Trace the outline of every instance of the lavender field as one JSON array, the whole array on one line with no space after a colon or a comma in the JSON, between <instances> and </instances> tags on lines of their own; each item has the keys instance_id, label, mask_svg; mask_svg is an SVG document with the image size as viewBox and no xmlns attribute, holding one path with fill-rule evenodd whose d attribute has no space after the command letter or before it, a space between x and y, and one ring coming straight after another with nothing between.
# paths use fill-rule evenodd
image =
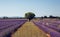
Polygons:
<instances>
[{"instance_id":1,"label":"lavender field","mask_svg":"<svg viewBox=\"0 0 60 37\"><path fill-rule=\"evenodd\" d=\"M51 35L49 36L51 37L60 37L60 20L56 20L48 19L50 20L45 19L47 20L40 20L36 22L37 21L33 21L33 23L46 33Z\"/></svg>"},{"instance_id":2,"label":"lavender field","mask_svg":"<svg viewBox=\"0 0 60 37\"><path fill-rule=\"evenodd\" d=\"M37 26L38 28L35 29L38 29L39 31L42 30L45 36L45 33L51 35L47 37L60 37L60 20L57 20L57 19L54 20L54 19L43 19L43 20L40 20L40 19L36 21L36 20L32 20L30 22L27 19L0 19L0 37L12 37L11 35L16 32L16 35L15 36L16 37L17 33L16 31L17 31L17 29L20 29L21 30L20 27L24 30L24 27L30 27L29 29L26 28L26 31L28 31L28 35L27 35L27 33L24 33L21 31L21 33L23 33L23 34L18 33L20 34L19 36L24 34L25 35L26 34L26 36L31 35L33 36L33 34L31 30L29 31L29 29L32 29L33 28L34 29L35 27L34 26ZM39 34L37 33L37 31L36 31L36 35L35 36L38 36ZM32 28L31 28L30 24L32 25ZM32 34L29 34L30 31ZM25 23L25 22L29 22L29 23ZM20 31L18 31L19 33ZM33 31L35 33L35 31ZM23 24L23 27L22 27ZM25 23L25 24L24 24ZM31 23L32 23L32 24ZM39 28L39 29L38 28ZM40 33L40 32L39 32ZM42 32L41 33L42 33ZM44 33L45 32L45 33ZM38 35L37 35L38 34ZM41 34L40 34L41 35ZM47 36L47 35L46 36ZM40 36L39 36L40 37ZM44 36L43 37L44 37Z\"/></svg>"},{"instance_id":3,"label":"lavender field","mask_svg":"<svg viewBox=\"0 0 60 37\"><path fill-rule=\"evenodd\" d=\"M17 29L21 27L27 20L14 19L0 19L0 37L11 37L11 34L15 32L16 30L17 32Z\"/></svg>"}]
</instances>

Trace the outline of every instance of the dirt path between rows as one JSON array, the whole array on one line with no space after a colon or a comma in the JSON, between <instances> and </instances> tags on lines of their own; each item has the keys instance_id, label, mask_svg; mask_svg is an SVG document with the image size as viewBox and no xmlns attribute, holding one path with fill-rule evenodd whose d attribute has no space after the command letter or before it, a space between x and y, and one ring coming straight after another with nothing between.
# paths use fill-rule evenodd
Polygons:
<instances>
[{"instance_id":1,"label":"dirt path between rows","mask_svg":"<svg viewBox=\"0 0 60 37\"><path fill-rule=\"evenodd\" d=\"M46 34L35 25L31 22L26 22L26 23L21 26L23 27L20 27L13 35L12 33L12 37L47 37Z\"/></svg>"}]
</instances>

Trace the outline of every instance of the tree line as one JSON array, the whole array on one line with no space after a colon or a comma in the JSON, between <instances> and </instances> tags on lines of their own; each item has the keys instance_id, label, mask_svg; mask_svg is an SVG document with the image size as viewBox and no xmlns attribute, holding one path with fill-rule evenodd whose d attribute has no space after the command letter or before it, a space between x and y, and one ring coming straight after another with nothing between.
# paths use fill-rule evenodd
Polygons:
<instances>
[{"instance_id":1,"label":"tree line","mask_svg":"<svg viewBox=\"0 0 60 37\"><path fill-rule=\"evenodd\" d=\"M30 20L34 18L38 18L34 16L37 16L32 12L27 12L26 14L25 12L25 17L7 17L5 16L1 18L0 19L29 19ZM60 19L60 17L56 16L54 16L50 15L49 17L45 16L38 17L43 19L44 18L56 18Z\"/></svg>"}]
</instances>

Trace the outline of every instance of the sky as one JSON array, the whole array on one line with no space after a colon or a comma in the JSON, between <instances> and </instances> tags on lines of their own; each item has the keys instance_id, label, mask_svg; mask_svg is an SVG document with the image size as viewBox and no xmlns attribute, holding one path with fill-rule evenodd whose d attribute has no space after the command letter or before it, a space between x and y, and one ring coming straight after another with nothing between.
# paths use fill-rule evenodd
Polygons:
<instances>
[{"instance_id":1,"label":"sky","mask_svg":"<svg viewBox=\"0 0 60 37\"><path fill-rule=\"evenodd\" d=\"M45 16L53 15L54 16L60 16L60 0L0 0L0 17L6 16L9 17L24 17L24 14L28 12L32 12L35 13L36 17Z\"/></svg>"}]
</instances>

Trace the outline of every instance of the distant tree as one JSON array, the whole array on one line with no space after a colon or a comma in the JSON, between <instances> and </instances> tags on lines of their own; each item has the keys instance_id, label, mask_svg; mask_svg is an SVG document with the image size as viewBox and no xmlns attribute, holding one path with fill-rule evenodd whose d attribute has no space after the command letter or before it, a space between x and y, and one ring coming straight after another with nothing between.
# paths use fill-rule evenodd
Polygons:
<instances>
[{"instance_id":1,"label":"distant tree","mask_svg":"<svg viewBox=\"0 0 60 37\"><path fill-rule=\"evenodd\" d=\"M44 18L47 18L47 16L44 16Z\"/></svg>"},{"instance_id":2,"label":"distant tree","mask_svg":"<svg viewBox=\"0 0 60 37\"><path fill-rule=\"evenodd\" d=\"M42 19L43 19L43 16L39 17Z\"/></svg>"},{"instance_id":3,"label":"distant tree","mask_svg":"<svg viewBox=\"0 0 60 37\"><path fill-rule=\"evenodd\" d=\"M50 14L49 18L53 18L52 14L51 16Z\"/></svg>"},{"instance_id":4,"label":"distant tree","mask_svg":"<svg viewBox=\"0 0 60 37\"><path fill-rule=\"evenodd\" d=\"M60 17L57 18L60 19Z\"/></svg>"},{"instance_id":5,"label":"distant tree","mask_svg":"<svg viewBox=\"0 0 60 37\"><path fill-rule=\"evenodd\" d=\"M8 19L8 17L4 16L3 19Z\"/></svg>"},{"instance_id":6,"label":"distant tree","mask_svg":"<svg viewBox=\"0 0 60 37\"><path fill-rule=\"evenodd\" d=\"M26 14L25 12L25 18L29 19L29 21L35 17L35 14L31 12L27 12Z\"/></svg>"},{"instance_id":7,"label":"distant tree","mask_svg":"<svg viewBox=\"0 0 60 37\"><path fill-rule=\"evenodd\" d=\"M60 19L60 17L56 16L54 16L50 15L49 18L53 18Z\"/></svg>"}]
</instances>

